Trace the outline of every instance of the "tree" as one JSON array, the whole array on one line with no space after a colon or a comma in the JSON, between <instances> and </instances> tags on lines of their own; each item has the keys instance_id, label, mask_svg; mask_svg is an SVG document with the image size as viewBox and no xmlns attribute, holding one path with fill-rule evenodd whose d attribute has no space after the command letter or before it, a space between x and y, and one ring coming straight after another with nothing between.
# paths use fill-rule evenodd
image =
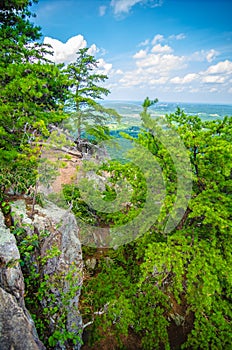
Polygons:
<instances>
[{"instance_id":1,"label":"tree","mask_svg":"<svg viewBox=\"0 0 232 350\"><path fill-rule=\"evenodd\" d=\"M26 166L21 163L26 161L27 159L33 163L36 159L36 153L39 154L39 148L35 149L31 144L39 138L48 134L47 126L51 123L58 123L64 118L63 107L67 92L67 83L65 75L61 73L60 68L52 63L47 62L44 58L44 54L47 49L42 45L35 41L40 39L41 35L39 28L34 26L29 20L31 14L28 8L33 3L30 1L19 1L6 1L1 5L0 16L1 23L0 30L0 46L2 54L0 61L0 82L1 86L0 93L0 146L1 152L0 156L1 168L10 168L10 171L4 171L5 174L16 173L14 172ZM2 184L6 180L6 176L2 172L1 176ZM6 182L8 187L14 179L11 176L11 180Z\"/></svg>"},{"instance_id":2,"label":"tree","mask_svg":"<svg viewBox=\"0 0 232 350\"><path fill-rule=\"evenodd\" d=\"M186 341L182 347L189 349L230 349L231 335L229 329L231 325L231 315L230 303L232 282L230 277L232 228L231 221L232 210L230 205L232 193L231 180L232 158L231 154L232 150L231 138L232 132L232 118L225 117L223 120L203 121L197 116L188 116L178 108L176 113L167 116L169 124L178 132L188 149L193 171L193 187L192 196L181 225L177 226L165 240L151 240L149 246L145 251L144 262L141 267L143 272L141 283L154 288L154 284L162 290L183 307L181 315L183 321L190 330L186 336Z\"/></svg>"},{"instance_id":3,"label":"tree","mask_svg":"<svg viewBox=\"0 0 232 350\"><path fill-rule=\"evenodd\" d=\"M41 37L40 27L33 25L29 20L30 16L35 16L30 12L29 8L33 3L37 3L39 0L6 0L1 2L0 9L0 40L1 56L0 65L5 66L10 63L22 61L29 61L35 57L40 58L45 50L45 46L38 42Z\"/></svg>"},{"instance_id":4,"label":"tree","mask_svg":"<svg viewBox=\"0 0 232 350\"><path fill-rule=\"evenodd\" d=\"M109 78L106 75L97 73L98 62L93 55L88 54L88 47L78 50L76 62L70 63L65 71L69 80L70 92L70 98L67 103L67 108L71 114L71 119L70 123L76 131L76 136L77 142L80 142L81 136L83 129L90 131L96 130L98 126L104 125L107 117L115 117L120 118L117 112L111 109L104 108L100 103L95 100L103 99L103 96L107 96L110 92L109 90L99 85Z\"/></svg>"},{"instance_id":5,"label":"tree","mask_svg":"<svg viewBox=\"0 0 232 350\"><path fill-rule=\"evenodd\" d=\"M160 165L166 184L166 196L159 220L143 236L131 243L107 252L110 259L103 258L98 260L95 271L91 270L92 277L84 284L82 301L83 313L87 310L83 318L87 325L90 324L92 341L99 341L99 336L110 334L124 341L122 335L129 331L141 339L138 349L227 349L231 348L232 335L230 331L232 318L231 305L232 280L231 275L232 237L231 210L232 188L232 117L226 117L222 120L203 121L197 116L188 116L178 108L176 112L166 116L166 124L163 124L163 119L152 119L148 112L150 104L147 99L141 116L145 127L136 142L147 149ZM168 128L177 132L185 146L191 164L193 185L188 206L179 224L167 233L162 228L163 219L175 203L177 195L178 178L173 159L161 141L158 126ZM87 259L92 254L96 259L100 251L95 253L85 248ZM168 151L175 152L173 144ZM134 186L133 190L138 193L139 187ZM156 134L151 132L154 128L156 122ZM112 166L114 173L119 169ZM113 218L116 213L109 213Z\"/></svg>"}]
</instances>

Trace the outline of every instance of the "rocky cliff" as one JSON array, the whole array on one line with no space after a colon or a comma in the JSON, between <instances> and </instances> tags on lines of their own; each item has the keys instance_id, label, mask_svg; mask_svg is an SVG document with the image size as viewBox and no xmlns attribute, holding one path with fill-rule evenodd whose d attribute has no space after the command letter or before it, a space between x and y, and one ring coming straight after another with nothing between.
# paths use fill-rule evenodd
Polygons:
<instances>
[{"instance_id":1,"label":"rocky cliff","mask_svg":"<svg viewBox=\"0 0 232 350\"><path fill-rule=\"evenodd\" d=\"M26 349L34 350L45 349L45 348L38 338L34 323L25 307L24 300L24 280L19 263L20 257L15 238L6 227L4 223L4 216L0 210L0 350L22 350Z\"/></svg>"},{"instance_id":2,"label":"rocky cliff","mask_svg":"<svg viewBox=\"0 0 232 350\"><path fill-rule=\"evenodd\" d=\"M40 310L47 312L46 333L50 336L49 341L53 349L60 350L79 350L81 345L82 321L78 306L82 283L82 271L83 267L81 246L78 236L78 229L74 215L66 210L62 209L51 203L47 202L45 207L36 206L34 216L29 215L31 209L24 200L19 200L12 203L11 208L14 226L21 229L23 233L22 238L18 237L17 242L21 239L30 241L35 236L37 240L36 248L31 251L27 260L28 266L32 266L40 289L38 301ZM19 262L21 258L15 237L4 224L4 217L0 211L0 350L22 350L45 349L37 334L33 320L25 307L24 298L25 290L23 274Z\"/></svg>"}]
</instances>

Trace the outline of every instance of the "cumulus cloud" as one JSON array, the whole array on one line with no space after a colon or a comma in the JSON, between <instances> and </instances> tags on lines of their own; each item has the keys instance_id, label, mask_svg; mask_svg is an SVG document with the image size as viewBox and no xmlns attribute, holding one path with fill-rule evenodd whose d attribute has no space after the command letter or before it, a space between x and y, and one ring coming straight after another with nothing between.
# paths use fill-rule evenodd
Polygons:
<instances>
[{"instance_id":1,"label":"cumulus cloud","mask_svg":"<svg viewBox=\"0 0 232 350\"><path fill-rule=\"evenodd\" d=\"M87 47L87 43L82 35L77 35L67 40L67 42L63 43L59 40L48 37L44 37L44 43L51 45L54 52L53 56L49 55L47 57L52 61L56 63L63 63L68 64L75 61L77 56L79 49ZM112 63L107 63L104 59L100 58L101 59L97 59L98 64L97 67L97 73L107 75L111 72L112 68ZM95 56L100 51L96 44L92 44L89 48L87 52L90 55Z\"/></svg>"},{"instance_id":2,"label":"cumulus cloud","mask_svg":"<svg viewBox=\"0 0 232 350\"><path fill-rule=\"evenodd\" d=\"M162 53L157 54L149 53L144 58L137 61L136 60L136 65L141 68L151 68L158 73L161 72L167 72L171 70L178 70L183 68L185 64L185 58L182 56L176 56L172 54L160 54Z\"/></svg>"},{"instance_id":3,"label":"cumulus cloud","mask_svg":"<svg viewBox=\"0 0 232 350\"><path fill-rule=\"evenodd\" d=\"M155 78L150 79L148 83L150 84L148 85L160 85L167 84L165 83L169 80L168 79L167 77L161 77L158 79L153 79Z\"/></svg>"},{"instance_id":4,"label":"cumulus cloud","mask_svg":"<svg viewBox=\"0 0 232 350\"><path fill-rule=\"evenodd\" d=\"M206 72L208 74L217 74L219 73L228 74L232 75L232 62L228 60L226 60L224 61L219 62L215 65L213 65L208 68Z\"/></svg>"},{"instance_id":5,"label":"cumulus cloud","mask_svg":"<svg viewBox=\"0 0 232 350\"><path fill-rule=\"evenodd\" d=\"M109 74L112 68L112 64L110 63L105 62L104 59L100 58L99 60L98 58L98 70L97 68L98 74L110 75Z\"/></svg>"},{"instance_id":6,"label":"cumulus cloud","mask_svg":"<svg viewBox=\"0 0 232 350\"><path fill-rule=\"evenodd\" d=\"M202 71L199 73L201 77L201 82L208 85L218 84L222 85L223 84L226 86L231 85L232 75L232 62L228 60L224 60L226 61L221 61L216 64L209 67L204 71Z\"/></svg>"},{"instance_id":7,"label":"cumulus cloud","mask_svg":"<svg viewBox=\"0 0 232 350\"><path fill-rule=\"evenodd\" d=\"M94 56L100 51L95 44L92 44L88 50L87 53L90 55Z\"/></svg>"},{"instance_id":8,"label":"cumulus cloud","mask_svg":"<svg viewBox=\"0 0 232 350\"><path fill-rule=\"evenodd\" d=\"M76 60L76 54L78 50L87 46L87 42L86 41L82 35L78 35L68 39L66 43L62 43L62 42L56 39L49 37L45 37L44 40L44 44L50 44L54 52L53 56L49 55L48 58L54 62L57 63L69 63Z\"/></svg>"},{"instance_id":9,"label":"cumulus cloud","mask_svg":"<svg viewBox=\"0 0 232 350\"><path fill-rule=\"evenodd\" d=\"M172 48L167 45L155 44L150 51L148 49L144 50L142 49L135 53L133 57L136 67L134 70L126 71L123 75L119 81L122 87L133 87L140 88L148 86L152 87L156 86L161 85L165 86L169 80L170 75L186 66L185 57L183 56L178 56L171 54ZM164 39L160 34L155 37L155 42ZM190 77L187 78L190 80Z\"/></svg>"},{"instance_id":10,"label":"cumulus cloud","mask_svg":"<svg viewBox=\"0 0 232 350\"><path fill-rule=\"evenodd\" d=\"M171 53L173 51L171 47L167 45L161 46L161 44L158 44L154 46L153 47L151 51L151 52L156 53Z\"/></svg>"},{"instance_id":11,"label":"cumulus cloud","mask_svg":"<svg viewBox=\"0 0 232 350\"><path fill-rule=\"evenodd\" d=\"M129 88L138 88L140 89L148 87L154 88L158 86L162 86L163 92L166 87L170 87L174 92L179 92L188 90L189 93L197 93L203 88L213 92L215 88L216 90L218 85L223 86L223 83L230 87L229 79L232 79L232 62L228 60L223 61L209 67L203 71L198 71L192 72L188 70L190 61L193 68L192 62L196 62L201 61L206 63L211 63L219 53L215 49L207 50L202 50L186 56L174 54L171 46L162 43L166 41L163 35L159 34L156 34L151 42L146 40L146 49L141 49L134 54L133 57L136 68L124 72L119 80L120 87ZM174 35L176 40L184 39L184 34ZM185 72L185 74L177 76L176 71ZM154 44L149 48L150 43Z\"/></svg>"},{"instance_id":12,"label":"cumulus cloud","mask_svg":"<svg viewBox=\"0 0 232 350\"><path fill-rule=\"evenodd\" d=\"M189 60L192 61L197 61L201 62L206 60L207 62L211 63L219 54L220 53L213 49L209 50L205 50L197 51L190 55Z\"/></svg>"},{"instance_id":13,"label":"cumulus cloud","mask_svg":"<svg viewBox=\"0 0 232 350\"><path fill-rule=\"evenodd\" d=\"M138 59L145 58L147 53L146 50L141 50L137 52L133 57L134 59Z\"/></svg>"},{"instance_id":14,"label":"cumulus cloud","mask_svg":"<svg viewBox=\"0 0 232 350\"><path fill-rule=\"evenodd\" d=\"M116 15L123 13L128 13L132 7L136 4L141 2L141 0L112 0L111 3L112 8L113 6L113 10Z\"/></svg>"},{"instance_id":15,"label":"cumulus cloud","mask_svg":"<svg viewBox=\"0 0 232 350\"><path fill-rule=\"evenodd\" d=\"M213 49L212 49L206 53L206 58L208 62L212 62L219 53L217 51Z\"/></svg>"},{"instance_id":16,"label":"cumulus cloud","mask_svg":"<svg viewBox=\"0 0 232 350\"><path fill-rule=\"evenodd\" d=\"M169 36L169 39L182 40L186 38L186 35L183 33L179 33L181 34L174 35L174 34Z\"/></svg>"},{"instance_id":17,"label":"cumulus cloud","mask_svg":"<svg viewBox=\"0 0 232 350\"><path fill-rule=\"evenodd\" d=\"M217 83L221 84L225 82L225 77L217 75L206 75L208 76L203 76L202 78L202 82L207 83L215 83L219 84Z\"/></svg>"},{"instance_id":18,"label":"cumulus cloud","mask_svg":"<svg viewBox=\"0 0 232 350\"><path fill-rule=\"evenodd\" d=\"M173 35L166 37L160 33L156 33L153 38L145 40L138 45L140 48L133 54L134 69L132 63L128 70L120 71L120 76L111 68L111 75L117 83L113 88L119 91L119 88L129 92L136 91L143 93L147 91L153 93L159 89L159 93L167 96L171 93L178 94L196 94L201 100L201 90L215 95L223 92L227 93L232 81L232 62L228 60L222 61L215 64L211 63L219 56L219 52L215 49L201 50L185 55L177 55L174 50L175 45L170 45L171 39L176 40L185 40L185 34L183 33ZM199 62L203 62L204 70L200 70L200 66Z\"/></svg>"},{"instance_id":19,"label":"cumulus cloud","mask_svg":"<svg viewBox=\"0 0 232 350\"><path fill-rule=\"evenodd\" d=\"M100 16L104 16L106 12L107 7L105 6L100 6L99 9L99 14Z\"/></svg>"},{"instance_id":20,"label":"cumulus cloud","mask_svg":"<svg viewBox=\"0 0 232 350\"><path fill-rule=\"evenodd\" d=\"M129 13L132 7L137 4L141 4L145 5L145 4L151 7L161 6L162 5L162 1L160 0L111 0L111 2L110 4L113 9L115 15L119 15L125 13Z\"/></svg>"},{"instance_id":21,"label":"cumulus cloud","mask_svg":"<svg viewBox=\"0 0 232 350\"><path fill-rule=\"evenodd\" d=\"M170 79L170 83L178 85L190 84L194 81L205 86L208 85L221 84L225 84L229 85L230 84L230 80L232 77L232 62L228 60L223 61L219 62L215 65L213 65L209 67L204 71L200 71L199 73L190 73L186 75L183 77L176 76ZM218 91L216 87L214 86L208 91L213 92Z\"/></svg>"},{"instance_id":22,"label":"cumulus cloud","mask_svg":"<svg viewBox=\"0 0 232 350\"><path fill-rule=\"evenodd\" d=\"M157 34L157 36L156 34L152 40L152 45L154 45L159 42L162 42L164 40L164 36L160 34Z\"/></svg>"},{"instance_id":23,"label":"cumulus cloud","mask_svg":"<svg viewBox=\"0 0 232 350\"><path fill-rule=\"evenodd\" d=\"M176 84L184 84L192 82L192 81L197 79L199 76L198 74L194 73L190 73L188 74L183 77L179 77L177 76L171 79L170 80L171 83Z\"/></svg>"}]
</instances>

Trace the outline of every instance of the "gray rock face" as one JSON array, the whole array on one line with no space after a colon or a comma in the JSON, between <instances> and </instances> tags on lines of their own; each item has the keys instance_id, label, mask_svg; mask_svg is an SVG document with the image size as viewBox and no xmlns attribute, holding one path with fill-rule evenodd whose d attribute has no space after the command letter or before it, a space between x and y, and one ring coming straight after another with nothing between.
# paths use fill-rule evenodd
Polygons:
<instances>
[{"instance_id":1,"label":"gray rock face","mask_svg":"<svg viewBox=\"0 0 232 350\"><path fill-rule=\"evenodd\" d=\"M41 342L40 342L35 334L34 324L29 320L23 310L18 304L14 296L0 288L0 350L41 350L45 348Z\"/></svg>"},{"instance_id":2,"label":"gray rock face","mask_svg":"<svg viewBox=\"0 0 232 350\"><path fill-rule=\"evenodd\" d=\"M34 324L24 305L24 281L19 262L20 257L15 238L6 227L4 223L4 216L0 210L0 350L34 350L45 349L43 345L39 340L37 334Z\"/></svg>"},{"instance_id":3,"label":"gray rock face","mask_svg":"<svg viewBox=\"0 0 232 350\"><path fill-rule=\"evenodd\" d=\"M19 261L20 257L15 238L10 232L10 230L5 227L3 214L0 211L0 273L0 283L1 287L8 292L14 295L21 305L23 302L24 283L22 274L21 269L19 265Z\"/></svg>"},{"instance_id":4,"label":"gray rock face","mask_svg":"<svg viewBox=\"0 0 232 350\"><path fill-rule=\"evenodd\" d=\"M78 305L82 282L82 272L83 268L81 244L78 237L78 229L75 216L67 210L62 209L47 201L45 209L38 206L35 207L35 213L32 219L28 217L25 201L21 200L15 202L12 206L12 212L14 212L14 217L26 231L28 235L32 235L35 231L44 236L40 243L39 259L32 257L33 263L37 265L37 269L42 277L46 275L49 295L44 297L41 302L42 308L50 308L52 299L52 305L58 307L58 311L49 319L49 333L51 334L57 329L56 325L59 321L59 314L65 315L65 327L67 331L77 336L82 334L82 319L78 310ZM59 350L71 349L69 344L65 341L63 345L61 341L53 348ZM80 350L80 341L76 345L72 345L72 350ZM55 248L58 253L52 254L51 258L47 258Z\"/></svg>"}]
</instances>

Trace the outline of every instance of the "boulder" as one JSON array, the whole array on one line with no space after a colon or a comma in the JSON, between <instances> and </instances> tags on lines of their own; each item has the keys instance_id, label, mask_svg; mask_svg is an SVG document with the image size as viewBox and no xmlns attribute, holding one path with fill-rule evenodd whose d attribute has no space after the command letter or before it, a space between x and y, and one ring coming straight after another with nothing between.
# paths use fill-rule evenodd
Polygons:
<instances>
[{"instance_id":1,"label":"boulder","mask_svg":"<svg viewBox=\"0 0 232 350\"><path fill-rule=\"evenodd\" d=\"M68 210L63 209L50 202L46 202L45 207L35 206L35 212L32 218L28 216L32 209L26 206L25 200L19 200L13 203L12 208L13 216L15 221L24 228L28 235L32 235L37 231L39 238L39 251L36 256L31 257L33 263L40 274L41 278L46 277L47 293L40 302L42 307L48 309L55 306L58 310L53 315L49 315L49 334L53 334L57 330L57 326L62 316L62 324L69 333L76 337L79 341L71 347L74 350L79 350L81 345L82 319L78 309L79 298L83 279L82 275L83 265L81 244L78 237L79 230L76 221L75 216ZM70 349L70 343L68 340L63 342L58 342L53 349Z\"/></svg>"},{"instance_id":2,"label":"boulder","mask_svg":"<svg viewBox=\"0 0 232 350\"><path fill-rule=\"evenodd\" d=\"M23 276L19 262L20 256L14 235L10 233L10 230L6 228L4 221L4 216L0 210L0 350L34 350L45 349L45 348L38 338L34 323L25 307L24 300L24 281Z\"/></svg>"}]
</instances>

